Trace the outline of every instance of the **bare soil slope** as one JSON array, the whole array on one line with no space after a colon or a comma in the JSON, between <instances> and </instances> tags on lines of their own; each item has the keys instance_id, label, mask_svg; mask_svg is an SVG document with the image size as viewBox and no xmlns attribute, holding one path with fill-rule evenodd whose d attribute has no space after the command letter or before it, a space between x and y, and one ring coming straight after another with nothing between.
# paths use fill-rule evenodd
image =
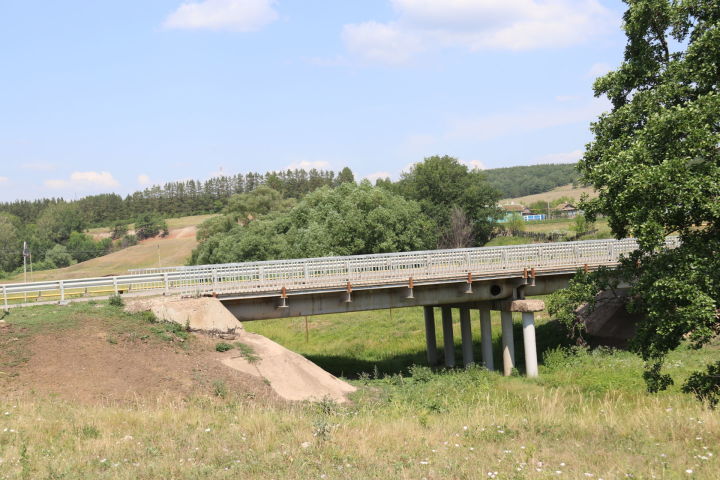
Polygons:
<instances>
[{"instance_id":1,"label":"bare soil slope","mask_svg":"<svg viewBox=\"0 0 720 480\"><path fill-rule=\"evenodd\" d=\"M56 396L66 400L90 404L105 403L121 403L138 400L151 401L161 397L186 398L197 395L235 395L241 398L253 398L271 402L283 402L263 380L222 365L222 359L228 355L214 351L217 340L200 334L184 334L179 337L162 324L130 325L114 325L106 320L83 313L74 318L71 328L50 328L44 332L6 322L0 323L0 385L5 395L27 395Z\"/></svg>"}]
</instances>

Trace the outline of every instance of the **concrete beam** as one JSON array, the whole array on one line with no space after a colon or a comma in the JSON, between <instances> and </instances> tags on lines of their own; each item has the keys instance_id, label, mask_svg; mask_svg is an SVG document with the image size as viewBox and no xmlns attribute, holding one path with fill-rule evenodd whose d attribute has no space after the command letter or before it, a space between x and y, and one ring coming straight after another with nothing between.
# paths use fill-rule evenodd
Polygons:
<instances>
[{"instance_id":1,"label":"concrete beam","mask_svg":"<svg viewBox=\"0 0 720 480\"><path fill-rule=\"evenodd\" d=\"M441 307L442 323L443 329L444 351L445 363L446 367L451 368L455 366L455 357L453 331L452 310L450 307Z\"/></svg>"},{"instance_id":2,"label":"concrete beam","mask_svg":"<svg viewBox=\"0 0 720 480\"><path fill-rule=\"evenodd\" d=\"M512 295L513 279L482 281L473 283L473 293L465 293L467 285L466 281L428 285L415 285L412 298L408 298L408 286L399 286L376 288L353 288L351 302L345 302L347 294L345 290L332 290L298 294L288 293L287 308L278 308L280 301L280 293L274 295L246 297L224 295L219 297L223 304L241 321L247 321L352 312L420 306L438 306L487 302L496 299L507 298Z\"/></svg>"},{"instance_id":3,"label":"concrete beam","mask_svg":"<svg viewBox=\"0 0 720 480\"><path fill-rule=\"evenodd\" d=\"M434 314L434 308L430 306L424 306L424 314L426 338L426 347L428 364L431 366L436 366L438 362L437 346L436 341L435 319Z\"/></svg>"},{"instance_id":4,"label":"concrete beam","mask_svg":"<svg viewBox=\"0 0 720 480\"><path fill-rule=\"evenodd\" d=\"M462 350L464 367L467 367L474 363L472 335L470 311L468 308L460 308L460 324L461 328Z\"/></svg>"},{"instance_id":5,"label":"concrete beam","mask_svg":"<svg viewBox=\"0 0 720 480\"><path fill-rule=\"evenodd\" d=\"M545 309L545 303L541 300L518 299L516 300L509 300L496 302L495 309L505 312L537 312Z\"/></svg>"}]
</instances>

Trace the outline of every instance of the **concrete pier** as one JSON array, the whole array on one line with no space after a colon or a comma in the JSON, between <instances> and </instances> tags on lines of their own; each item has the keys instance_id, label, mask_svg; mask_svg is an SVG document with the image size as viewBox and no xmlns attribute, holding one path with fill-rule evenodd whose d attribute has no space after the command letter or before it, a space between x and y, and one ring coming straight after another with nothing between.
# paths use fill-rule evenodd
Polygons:
<instances>
[{"instance_id":1,"label":"concrete pier","mask_svg":"<svg viewBox=\"0 0 720 480\"><path fill-rule=\"evenodd\" d=\"M435 323L434 308L431 306L425 306L424 311L425 329L426 335L427 359L429 366L436 366L438 363L438 357L436 339Z\"/></svg>"},{"instance_id":2,"label":"concrete pier","mask_svg":"<svg viewBox=\"0 0 720 480\"><path fill-rule=\"evenodd\" d=\"M515 357L514 344L513 325L512 312L508 311L501 311L502 342L503 372L504 376L510 376L515 366Z\"/></svg>"},{"instance_id":3,"label":"concrete pier","mask_svg":"<svg viewBox=\"0 0 720 480\"><path fill-rule=\"evenodd\" d=\"M460 307L460 321L462 345L463 363L465 368L474 363L471 322L470 309L466 307Z\"/></svg>"},{"instance_id":4,"label":"concrete pier","mask_svg":"<svg viewBox=\"0 0 720 480\"><path fill-rule=\"evenodd\" d=\"M526 376L533 378L538 377L538 367L536 347L536 341L534 319L534 312L523 312L522 315L523 331L523 335L525 355Z\"/></svg>"},{"instance_id":5,"label":"concrete pier","mask_svg":"<svg viewBox=\"0 0 720 480\"><path fill-rule=\"evenodd\" d=\"M453 334L452 311L451 307L442 306L441 310L443 333L444 347L445 367L451 368L455 366L455 362L454 341Z\"/></svg>"},{"instance_id":6,"label":"concrete pier","mask_svg":"<svg viewBox=\"0 0 720 480\"><path fill-rule=\"evenodd\" d=\"M482 359L485 366L488 370L494 370L493 350L491 326L491 311L487 308L480 308L480 315L481 337L482 355Z\"/></svg>"}]
</instances>

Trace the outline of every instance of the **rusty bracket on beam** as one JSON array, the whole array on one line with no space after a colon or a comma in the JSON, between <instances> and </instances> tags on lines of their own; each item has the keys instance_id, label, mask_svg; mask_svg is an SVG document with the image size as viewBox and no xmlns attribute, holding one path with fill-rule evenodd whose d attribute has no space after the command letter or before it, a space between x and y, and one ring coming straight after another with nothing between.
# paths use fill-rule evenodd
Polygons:
<instances>
[{"instance_id":1,"label":"rusty bracket on beam","mask_svg":"<svg viewBox=\"0 0 720 480\"><path fill-rule=\"evenodd\" d=\"M466 294L471 294L473 293L472 286L473 279L472 278L472 273L468 271L466 286L464 292Z\"/></svg>"},{"instance_id":2,"label":"rusty bracket on beam","mask_svg":"<svg viewBox=\"0 0 720 480\"><path fill-rule=\"evenodd\" d=\"M352 301L352 286L350 282L348 280L347 284L346 289L345 295L346 293L345 303L351 303Z\"/></svg>"},{"instance_id":3,"label":"rusty bracket on beam","mask_svg":"<svg viewBox=\"0 0 720 480\"><path fill-rule=\"evenodd\" d=\"M408 295L404 298L409 299L414 299L414 281L413 277L409 277L408 288Z\"/></svg>"},{"instance_id":4,"label":"rusty bracket on beam","mask_svg":"<svg viewBox=\"0 0 720 480\"><path fill-rule=\"evenodd\" d=\"M280 303L278 307L276 308L289 308L288 306L287 299L288 301L287 291L286 287L283 286L281 289Z\"/></svg>"}]
</instances>

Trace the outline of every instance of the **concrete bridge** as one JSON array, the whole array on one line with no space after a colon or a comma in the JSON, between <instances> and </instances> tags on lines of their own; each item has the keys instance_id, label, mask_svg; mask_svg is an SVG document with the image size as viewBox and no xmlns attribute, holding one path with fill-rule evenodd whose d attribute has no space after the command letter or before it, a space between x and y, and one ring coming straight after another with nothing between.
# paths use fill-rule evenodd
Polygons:
<instances>
[{"instance_id":1,"label":"concrete bridge","mask_svg":"<svg viewBox=\"0 0 720 480\"><path fill-rule=\"evenodd\" d=\"M419 306L424 306L428 363L436 366L439 360L435 328L435 308L440 307L444 342L444 364L449 367L454 367L453 309L459 313L464 365L473 363L471 312L479 311L483 364L493 370L490 312L497 309L501 316L504 374L509 375L515 366L512 312L522 313L526 374L532 377L538 374L534 319L535 312L544 310L544 302L526 298L551 293L564 287L578 269L590 270L617 265L622 255L628 254L638 247L634 239L602 240L367 255L135 270L127 276L2 285L6 309L10 298L37 294L37 299L57 297L61 303L76 296L86 296L101 292L132 294L177 294L190 297L215 296L241 321L245 321ZM677 244L677 238L668 238L666 247L671 248Z\"/></svg>"}]
</instances>

